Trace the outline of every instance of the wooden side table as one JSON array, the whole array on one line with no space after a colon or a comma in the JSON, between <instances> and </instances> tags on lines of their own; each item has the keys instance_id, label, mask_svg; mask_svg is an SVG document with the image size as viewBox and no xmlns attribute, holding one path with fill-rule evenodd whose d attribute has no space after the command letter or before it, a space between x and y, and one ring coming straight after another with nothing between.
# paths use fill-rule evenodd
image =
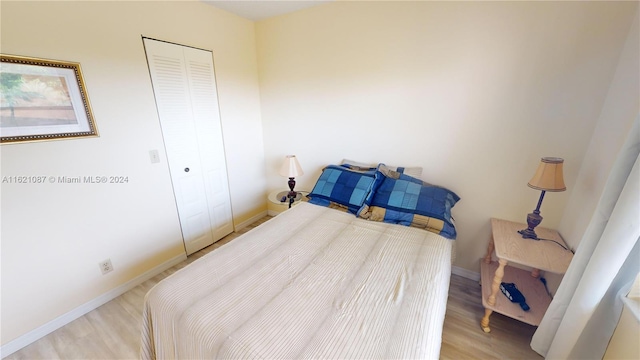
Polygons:
<instances>
[{"instance_id":1,"label":"wooden side table","mask_svg":"<svg viewBox=\"0 0 640 360\"><path fill-rule=\"evenodd\" d=\"M561 274L565 273L573 256L572 252L550 241L524 239L516 231L527 228L526 224L491 218L492 235L488 247L486 256L481 261L482 302L485 309L485 314L480 323L482 328L486 332L490 332L489 318L493 311L535 326L539 325L551 301L550 297L545 286L539 279L540 270ZM525 312L518 303L513 303L505 296L499 293L500 282L515 283L525 298L531 310ZM557 231L545 228L537 227L536 232L539 238L556 241L566 247L566 245ZM506 265L510 262L533 268L531 272ZM495 250L497 262L492 261L492 254Z\"/></svg>"}]
</instances>

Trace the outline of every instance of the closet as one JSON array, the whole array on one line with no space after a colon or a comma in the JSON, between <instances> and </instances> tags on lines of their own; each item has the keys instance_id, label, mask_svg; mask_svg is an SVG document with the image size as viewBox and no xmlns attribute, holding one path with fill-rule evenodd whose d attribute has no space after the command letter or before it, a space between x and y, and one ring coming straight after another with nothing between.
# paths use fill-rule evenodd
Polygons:
<instances>
[{"instance_id":1,"label":"closet","mask_svg":"<svg viewBox=\"0 0 640 360\"><path fill-rule=\"evenodd\" d=\"M187 256L213 243L233 231L233 224L222 132L216 86L212 52L151 39L143 38L157 108L184 242Z\"/></svg>"}]
</instances>

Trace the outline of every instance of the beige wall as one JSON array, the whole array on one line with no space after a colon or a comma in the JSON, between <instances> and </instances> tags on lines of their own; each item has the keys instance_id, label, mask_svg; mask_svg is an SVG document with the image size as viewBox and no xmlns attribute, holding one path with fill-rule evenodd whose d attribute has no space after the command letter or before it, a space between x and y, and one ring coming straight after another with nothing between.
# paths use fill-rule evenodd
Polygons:
<instances>
[{"instance_id":1,"label":"beige wall","mask_svg":"<svg viewBox=\"0 0 640 360\"><path fill-rule=\"evenodd\" d=\"M522 222L535 206L540 193L525 186L543 155L564 157L567 192L547 194L542 207L543 226L558 227L598 119L635 10L636 3L564 2L338 2L258 22L256 28L268 188L281 188L285 181L276 174L283 155L295 152L306 172L298 181L300 189L312 187L323 166L347 158L362 161L424 167L423 179L453 189L462 199L453 210L459 232L455 265L476 272L490 236L489 217L498 217Z\"/></svg>"},{"instance_id":2,"label":"beige wall","mask_svg":"<svg viewBox=\"0 0 640 360\"><path fill-rule=\"evenodd\" d=\"M217 9L197 2L1 2L1 33L2 53L80 62L100 136L96 138L8 145L0 147L2 176L36 175L62 176L120 175L129 177L128 184L2 184L2 280L2 345L6 343L184 253L183 245L141 35L206 49L213 50L228 166L234 219L236 224L266 211L262 133L253 23ZM98 262L111 258L115 271L104 276L99 271ZM150 164L149 152L158 149L162 158L159 164Z\"/></svg>"}]
</instances>

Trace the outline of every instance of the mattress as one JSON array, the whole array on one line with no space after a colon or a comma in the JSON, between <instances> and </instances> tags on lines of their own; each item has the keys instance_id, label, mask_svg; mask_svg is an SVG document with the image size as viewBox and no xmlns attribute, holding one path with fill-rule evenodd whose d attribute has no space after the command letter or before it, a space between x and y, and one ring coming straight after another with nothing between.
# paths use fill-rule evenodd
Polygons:
<instances>
[{"instance_id":1,"label":"mattress","mask_svg":"<svg viewBox=\"0 0 640 360\"><path fill-rule=\"evenodd\" d=\"M447 299L454 242L439 235L416 228L363 220L337 210L306 203L302 203L206 255L160 282L146 294L143 313L141 359L259 358L264 359L305 358L385 358L438 358Z\"/></svg>"}]
</instances>

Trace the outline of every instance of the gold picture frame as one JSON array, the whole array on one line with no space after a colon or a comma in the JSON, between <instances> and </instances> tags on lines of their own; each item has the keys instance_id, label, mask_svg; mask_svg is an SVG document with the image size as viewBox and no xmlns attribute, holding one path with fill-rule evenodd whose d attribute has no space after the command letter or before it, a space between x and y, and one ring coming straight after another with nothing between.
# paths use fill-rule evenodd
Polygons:
<instances>
[{"instance_id":1,"label":"gold picture frame","mask_svg":"<svg viewBox=\"0 0 640 360\"><path fill-rule=\"evenodd\" d=\"M98 133L91 109L79 63L0 54L0 144L88 137L97 137Z\"/></svg>"}]
</instances>

